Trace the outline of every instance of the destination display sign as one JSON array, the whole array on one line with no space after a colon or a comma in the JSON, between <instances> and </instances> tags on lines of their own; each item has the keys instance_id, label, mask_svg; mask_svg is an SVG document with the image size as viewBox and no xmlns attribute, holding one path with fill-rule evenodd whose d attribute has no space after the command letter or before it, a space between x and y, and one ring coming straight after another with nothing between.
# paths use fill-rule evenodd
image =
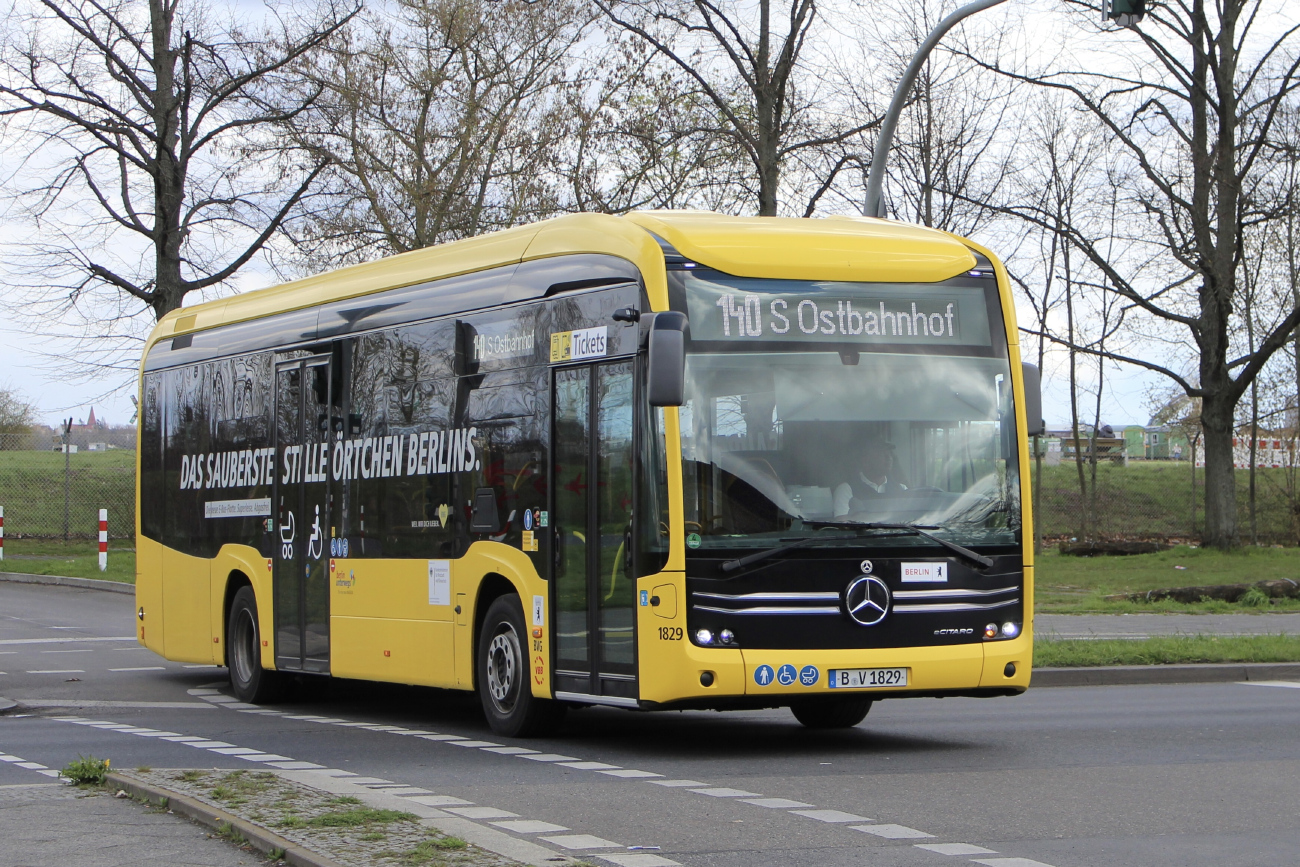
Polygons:
<instances>
[{"instance_id":1,"label":"destination display sign","mask_svg":"<svg viewBox=\"0 0 1300 867\"><path fill-rule=\"evenodd\" d=\"M876 284L743 278L706 273L690 273L685 282L692 339L731 342L752 341L842 344L846 343L989 346L991 339L985 290L977 286Z\"/></svg>"}]
</instances>

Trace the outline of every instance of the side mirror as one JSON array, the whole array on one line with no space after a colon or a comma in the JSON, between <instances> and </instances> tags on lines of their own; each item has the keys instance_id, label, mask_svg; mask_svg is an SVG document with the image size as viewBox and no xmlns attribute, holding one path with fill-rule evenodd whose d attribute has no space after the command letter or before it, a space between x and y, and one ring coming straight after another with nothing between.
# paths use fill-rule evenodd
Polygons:
<instances>
[{"instance_id":1,"label":"side mirror","mask_svg":"<svg viewBox=\"0 0 1300 867\"><path fill-rule=\"evenodd\" d=\"M1027 424L1026 434L1030 437L1037 436L1045 433L1045 423L1042 416L1041 379L1040 372L1036 365L1028 363L1022 363L1022 372L1024 385L1025 405L1025 413Z\"/></svg>"},{"instance_id":2,"label":"side mirror","mask_svg":"<svg viewBox=\"0 0 1300 867\"><path fill-rule=\"evenodd\" d=\"M655 313L650 326L648 341L648 390L649 404L654 407L681 406L685 398L685 338L689 324L685 314L673 311Z\"/></svg>"}]
</instances>

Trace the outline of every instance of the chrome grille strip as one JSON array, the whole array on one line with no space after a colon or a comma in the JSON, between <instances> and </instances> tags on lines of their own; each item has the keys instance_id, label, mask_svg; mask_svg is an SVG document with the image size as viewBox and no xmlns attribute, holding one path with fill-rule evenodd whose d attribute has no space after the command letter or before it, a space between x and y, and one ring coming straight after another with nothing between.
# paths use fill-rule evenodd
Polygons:
<instances>
[{"instance_id":1,"label":"chrome grille strip","mask_svg":"<svg viewBox=\"0 0 1300 867\"><path fill-rule=\"evenodd\" d=\"M815 606L803 607L794 606L782 607L764 606L738 609L693 605L694 610L737 615L838 615L842 613L840 606L830 607Z\"/></svg>"},{"instance_id":2,"label":"chrome grille strip","mask_svg":"<svg viewBox=\"0 0 1300 867\"><path fill-rule=\"evenodd\" d=\"M943 612L957 612L991 610L1020 603L1020 597L1008 600L990 603L950 603L911 605L895 605L891 607L892 612L902 614L913 614Z\"/></svg>"},{"instance_id":3,"label":"chrome grille strip","mask_svg":"<svg viewBox=\"0 0 1300 867\"><path fill-rule=\"evenodd\" d=\"M905 590L894 591L893 598L899 600L951 599L993 596L1009 592L1019 592L1019 586L1010 586L1001 588L988 590L968 589Z\"/></svg>"},{"instance_id":4,"label":"chrome grille strip","mask_svg":"<svg viewBox=\"0 0 1300 867\"><path fill-rule=\"evenodd\" d=\"M706 598L720 600L729 600L763 602L808 601L808 602L837 601L841 598L841 594L837 592L760 592L734 595L695 591L692 595L697 598Z\"/></svg>"}]
</instances>

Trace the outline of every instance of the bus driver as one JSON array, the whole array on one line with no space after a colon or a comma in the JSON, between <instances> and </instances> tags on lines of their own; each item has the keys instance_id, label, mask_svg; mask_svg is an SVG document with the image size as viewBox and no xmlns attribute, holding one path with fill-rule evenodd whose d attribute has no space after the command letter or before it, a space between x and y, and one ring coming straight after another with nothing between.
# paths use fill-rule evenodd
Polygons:
<instances>
[{"instance_id":1,"label":"bus driver","mask_svg":"<svg viewBox=\"0 0 1300 867\"><path fill-rule=\"evenodd\" d=\"M868 510L883 497L892 496L907 490L906 486L888 477L893 468L893 444L880 439L872 439L864 442L858 459L856 476L838 485L833 494L834 517L838 518L854 513Z\"/></svg>"}]
</instances>

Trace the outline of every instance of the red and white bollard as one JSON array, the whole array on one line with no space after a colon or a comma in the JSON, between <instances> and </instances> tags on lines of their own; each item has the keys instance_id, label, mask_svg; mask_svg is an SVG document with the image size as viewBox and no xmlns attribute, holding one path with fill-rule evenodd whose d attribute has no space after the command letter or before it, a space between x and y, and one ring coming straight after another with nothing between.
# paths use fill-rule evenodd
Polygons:
<instances>
[{"instance_id":1,"label":"red and white bollard","mask_svg":"<svg viewBox=\"0 0 1300 867\"><path fill-rule=\"evenodd\" d=\"M106 571L107 563L107 509L99 509L99 548L98 565L101 572Z\"/></svg>"},{"instance_id":2,"label":"red and white bollard","mask_svg":"<svg viewBox=\"0 0 1300 867\"><path fill-rule=\"evenodd\" d=\"M4 534L3 530L4 522L3 518L4 514L3 506L0 506L0 561L3 561L3 544Z\"/></svg>"}]
</instances>

